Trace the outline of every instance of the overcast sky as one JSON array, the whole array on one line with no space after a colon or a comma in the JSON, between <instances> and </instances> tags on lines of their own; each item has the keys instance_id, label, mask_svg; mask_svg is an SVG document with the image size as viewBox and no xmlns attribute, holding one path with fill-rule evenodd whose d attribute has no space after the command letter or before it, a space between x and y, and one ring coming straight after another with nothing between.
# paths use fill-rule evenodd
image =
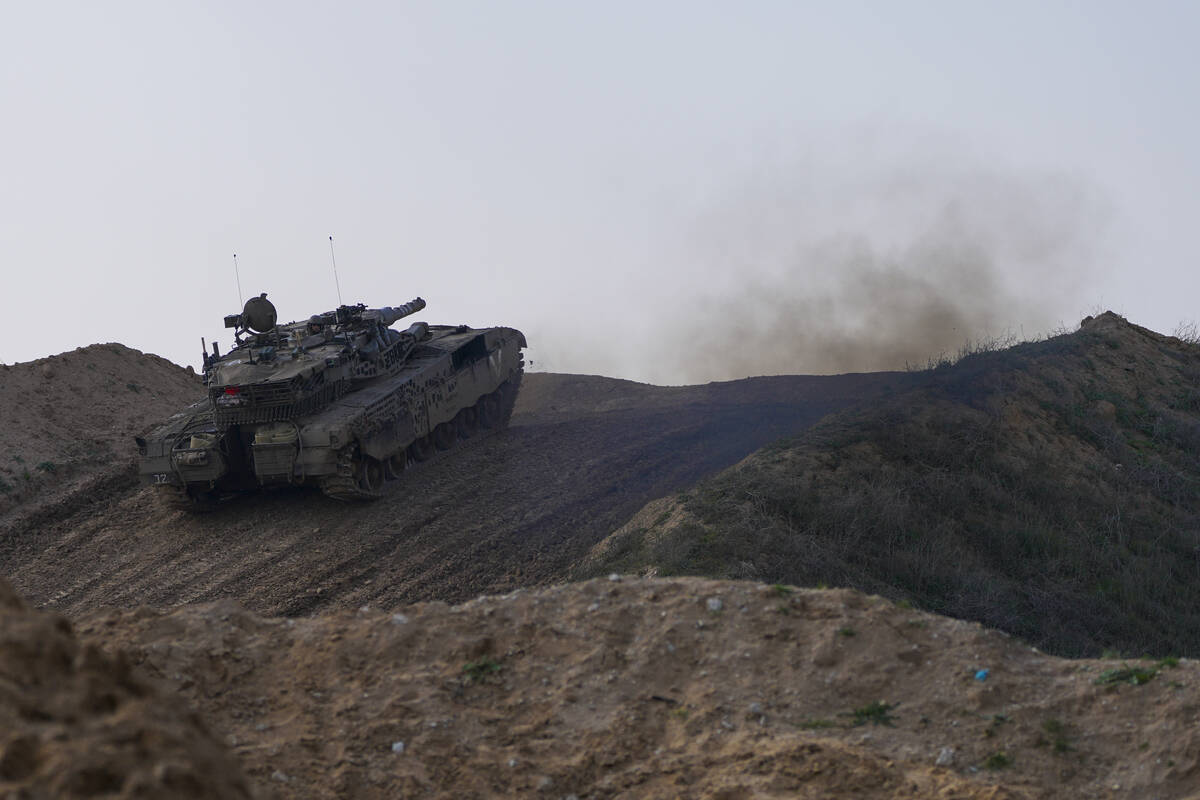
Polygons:
<instances>
[{"instance_id":1,"label":"overcast sky","mask_svg":"<svg viewBox=\"0 0 1200 800\"><path fill-rule=\"evenodd\" d=\"M425 297L427 322L517 326L527 333L535 368L674 383L759 374L898 368L978 336L1039 333L1105 307L1162 332L1200 316L1198 58L1200 3L1064 2L541 2L7 3L0 35L0 238L3 276L1 362L25 361L95 342L115 341L186 364L199 364L200 336L229 343L221 318L240 308L232 255L238 253L243 296L267 292L286 321L337 305L328 236L334 236L342 300L379 306Z\"/></svg>"}]
</instances>

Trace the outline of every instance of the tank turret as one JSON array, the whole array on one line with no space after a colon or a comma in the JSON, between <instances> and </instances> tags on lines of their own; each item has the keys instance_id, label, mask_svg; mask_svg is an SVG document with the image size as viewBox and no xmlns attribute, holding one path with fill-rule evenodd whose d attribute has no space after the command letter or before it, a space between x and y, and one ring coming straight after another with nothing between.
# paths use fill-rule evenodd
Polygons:
<instances>
[{"instance_id":1,"label":"tank turret","mask_svg":"<svg viewBox=\"0 0 1200 800\"><path fill-rule=\"evenodd\" d=\"M402 332L388 326L425 308L425 300L418 298L399 306L371 309L362 304L340 306L334 310L309 317L307 321L276 324L276 310L264 294L247 301L241 314L225 316L225 325L235 330L235 347L223 355L205 356L204 375L218 427L272 421L290 416L315 412L353 390L356 383L395 373L422 339L428 337L428 327L419 323Z\"/></svg>"}]
</instances>

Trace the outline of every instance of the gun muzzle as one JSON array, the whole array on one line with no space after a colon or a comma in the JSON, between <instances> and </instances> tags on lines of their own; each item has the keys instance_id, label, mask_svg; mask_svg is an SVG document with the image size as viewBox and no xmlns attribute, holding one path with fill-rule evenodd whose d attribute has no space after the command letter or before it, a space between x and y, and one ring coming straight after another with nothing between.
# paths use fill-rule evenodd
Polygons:
<instances>
[{"instance_id":1,"label":"gun muzzle","mask_svg":"<svg viewBox=\"0 0 1200 800\"><path fill-rule=\"evenodd\" d=\"M426 307L426 303L422 298L418 297L406 304L396 307L386 307L373 310L374 314L381 323L386 326L391 325L400 319L418 312Z\"/></svg>"}]
</instances>

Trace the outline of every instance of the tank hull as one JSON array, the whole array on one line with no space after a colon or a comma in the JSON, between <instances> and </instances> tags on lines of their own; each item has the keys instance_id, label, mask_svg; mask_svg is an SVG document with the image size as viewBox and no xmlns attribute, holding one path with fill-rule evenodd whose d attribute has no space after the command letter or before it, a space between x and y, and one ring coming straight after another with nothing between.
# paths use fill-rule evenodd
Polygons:
<instances>
[{"instance_id":1,"label":"tank hull","mask_svg":"<svg viewBox=\"0 0 1200 800\"><path fill-rule=\"evenodd\" d=\"M410 465L465 438L503 427L511 410L522 373L524 336L514 329L429 326L429 334L391 374L369 379L318 411L289 418L237 424L224 423L207 400L185 409L138 443L142 455L139 472L144 483L162 487L165 493L178 495L186 505L203 504L231 494L273 486L314 484L333 497L349 500L377 497Z\"/></svg>"}]
</instances>

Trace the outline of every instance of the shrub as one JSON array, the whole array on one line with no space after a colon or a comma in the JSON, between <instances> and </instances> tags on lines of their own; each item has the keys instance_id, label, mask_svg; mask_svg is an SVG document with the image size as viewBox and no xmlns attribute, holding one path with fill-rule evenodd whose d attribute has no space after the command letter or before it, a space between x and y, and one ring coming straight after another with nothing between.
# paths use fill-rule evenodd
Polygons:
<instances>
[{"instance_id":1,"label":"shrub","mask_svg":"<svg viewBox=\"0 0 1200 800\"><path fill-rule=\"evenodd\" d=\"M889 712L900 705L886 703L880 700L854 710L850 715L854 726L860 726L869 723L873 725L883 725L894 728L894 718Z\"/></svg>"},{"instance_id":2,"label":"shrub","mask_svg":"<svg viewBox=\"0 0 1200 800\"><path fill-rule=\"evenodd\" d=\"M1157 669L1133 667L1123 664L1121 668L1116 668L1102 671L1095 681L1096 685L1108 685L1126 683L1133 685L1143 685L1153 679L1157 673Z\"/></svg>"},{"instance_id":3,"label":"shrub","mask_svg":"<svg viewBox=\"0 0 1200 800\"><path fill-rule=\"evenodd\" d=\"M490 676L495 674L501 671L503 665L491 658L486 656L476 661L468 662L463 666L463 672L472 683L479 682Z\"/></svg>"}]
</instances>

